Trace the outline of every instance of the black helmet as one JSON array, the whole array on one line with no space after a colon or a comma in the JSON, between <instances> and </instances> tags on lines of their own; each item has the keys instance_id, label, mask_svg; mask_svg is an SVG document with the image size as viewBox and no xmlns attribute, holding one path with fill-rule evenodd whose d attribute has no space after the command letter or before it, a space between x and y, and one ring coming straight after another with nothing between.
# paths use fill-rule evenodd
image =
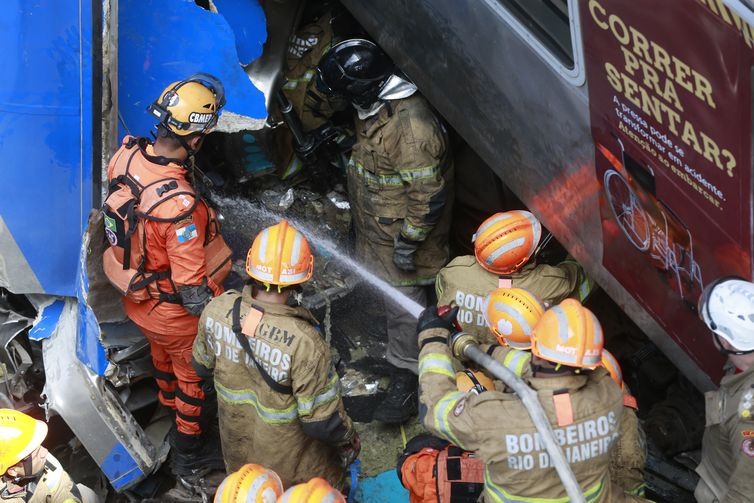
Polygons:
<instances>
[{"instance_id":1,"label":"black helmet","mask_svg":"<svg viewBox=\"0 0 754 503\"><path fill-rule=\"evenodd\" d=\"M385 53L373 42L363 39L349 39L336 44L324 54L317 67L317 88L325 94L332 96L341 96L362 107L367 107L376 101L380 91L394 70L394 65Z\"/></svg>"}]
</instances>

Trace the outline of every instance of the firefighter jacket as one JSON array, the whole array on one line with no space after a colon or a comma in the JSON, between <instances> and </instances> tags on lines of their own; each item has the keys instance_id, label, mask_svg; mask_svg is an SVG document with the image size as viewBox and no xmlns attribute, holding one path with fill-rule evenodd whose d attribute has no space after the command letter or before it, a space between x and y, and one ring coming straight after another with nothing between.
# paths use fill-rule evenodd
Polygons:
<instances>
[{"instance_id":1,"label":"firefighter jacket","mask_svg":"<svg viewBox=\"0 0 754 503\"><path fill-rule=\"evenodd\" d=\"M621 442L617 443L611 451L609 468L612 481L627 494L637 496L644 496L645 488L644 475L647 453L645 434L638 421L636 399L630 395L628 388L624 385L623 401L624 407L624 419L620 424L620 434Z\"/></svg>"},{"instance_id":2,"label":"firefighter jacket","mask_svg":"<svg viewBox=\"0 0 754 503\"><path fill-rule=\"evenodd\" d=\"M307 481L316 476L324 478L337 487L341 487L344 470L340 463L338 447L349 443L354 434L353 425L343 406L340 393L340 382L331 362L330 349L314 326L317 322L308 310L301 307L265 303L252 300L250 286L241 293L230 291L211 301L201 315L199 330L193 349L195 363L214 371L214 383L218 399L218 412L224 460L229 474L247 463L257 463L276 471L285 487ZM233 309L240 297L240 324L245 324L253 304L264 311L252 337L247 338L253 358L242 347L233 330Z\"/></svg>"},{"instance_id":3,"label":"firefighter jacket","mask_svg":"<svg viewBox=\"0 0 754 503\"><path fill-rule=\"evenodd\" d=\"M11 492L6 484L0 478L0 502L7 503L81 503L82 499L78 489L56 458L49 453L45 460L44 471L38 481L29 483L19 492Z\"/></svg>"},{"instance_id":4,"label":"firefighter jacket","mask_svg":"<svg viewBox=\"0 0 754 503\"><path fill-rule=\"evenodd\" d=\"M449 333L443 329L427 329L420 334L420 373L421 403L428 408L423 424L432 432L464 449L476 452L486 463L484 502L534 502L567 500L566 493L540 438L523 404L515 394L489 391L478 394L457 391L449 348L446 343L431 341L433 337L445 338ZM553 378L528 378L528 383L536 391L587 502L607 502L624 501L623 491L613 486L608 470L610 452L620 440L620 431L623 418L623 403L621 392L604 369L599 368L588 375L577 375Z\"/></svg>"},{"instance_id":5,"label":"firefighter jacket","mask_svg":"<svg viewBox=\"0 0 754 503\"><path fill-rule=\"evenodd\" d=\"M464 331L476 335L479 341L493 342L495 338L486 325L484 312L486 296L493 290L501 286L520 288L528 290L548 305L555 305L568 297L577 295L581 279L586 277L577 262L565 261L555 266L530 263L511 275L502 277L502 280L509 279L510 283L502 284L500 277L482 268L473 255L456 257L438 273L435 285L438 299L438 306L447 305L453 302L459 307L458 320Z\"/></svg>"},{"instance_id":6,"label":"firefighter jacket","mask_svg":"<svg viewBox=\"0 0 754 503\"><path fill-rule=\"evenodd\" d=\"M286 59L285 81L282 87L282 91L291 103L300 119L304 132L308 132L326 123L334 113L333 103L336 99L323 96L315 86L316 67L324 53L331 47L333 35L331 13L325 13L314 22L301 26L290 39ZM276 162L283 169L282 176L285 178L299 171L303 165L301 161L294 152L293 137L288 128L277 128L275 132ZM339 109L346 109L347 103L337 104Z\"/></svg>"},{"instance_id":7,"label":"firefighter jacket","mask_svg":"<svg viewBox=\"0 0 754 503\"><path fill-rule=\"evenodd\" d=\"M741 503L754 501L754 492L751 487L754 476L754 365L747 370L737 374L730 372L722 379L718 391L706 392L706 425L702 445L702 460L696 471L701 477L695 492L697 501L705 502Z\"/></svg>"},{"instance_id":8,"label":"firefighter jacket","mask_svg":"<svg viewBox=\"0 0 754 503\"><path fill-rule=\"evenodd\" d=\"M167 335L192 335L196 333L198 318L188 313L181 305L177 291L181 286L201 285L205 278L216 296L223 289L208 277L207 264L213 262L212 256L208 262L205 252L210 223L210 211L207 206L196 201L196 195L179 190L174 197L163 198L158 206L150 210L150 219L144 219L144 241L145 271L170 272L151 284L149 288L163 294L162 300L158 295L138 303L124 296L123 303L127 316L138 325L152 331ZM187 181L188 172L184 166L175 160L155 155L152 145L143 138L126 137L121 147L112 159L108 168L108 182L113 183L118 173L128 173L144 187L164 180L168 184L173 180ZM230 255L224 266L229 267Z\"/></svg>"},{"instance_id":9,"label":"firefighter jacket","mask_svg":"<svg viewBox=\"0 0 754 503\"><path fill-rule=\"evenodd\" d=\"M453 189L452 185L453 171L448 149L447 132L422 96L414 94L407 98L389 101L374 115L364 120L355 117L356 140L347 168L347 182L356 236L357 253L368 267L396 286L432 285L436 274L449 258L447 247ZM394 243L398 235L419 245L414 255L416 272L403 272L394 265L392 260Z\"/></svg>"}]
</instances>

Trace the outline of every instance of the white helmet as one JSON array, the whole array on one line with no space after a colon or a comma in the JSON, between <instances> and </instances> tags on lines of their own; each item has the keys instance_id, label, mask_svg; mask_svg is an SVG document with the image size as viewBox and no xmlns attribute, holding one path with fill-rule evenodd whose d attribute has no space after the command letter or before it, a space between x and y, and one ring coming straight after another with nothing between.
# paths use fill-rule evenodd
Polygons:
<instances>
[{"instance_id":1,"label":"white helmet","mask_svg":"<svg viewBox=\"0 0 754 503\"><path fill-rule=\"evenodd\" d=\"M746 281L739 277L729 276L714 281L705 287L699 300L699 312L701 318L713 333L729 342L737 351L722 351L726 353L743 354L754 351L754 283Z\"/></svg>"}]
</instances>

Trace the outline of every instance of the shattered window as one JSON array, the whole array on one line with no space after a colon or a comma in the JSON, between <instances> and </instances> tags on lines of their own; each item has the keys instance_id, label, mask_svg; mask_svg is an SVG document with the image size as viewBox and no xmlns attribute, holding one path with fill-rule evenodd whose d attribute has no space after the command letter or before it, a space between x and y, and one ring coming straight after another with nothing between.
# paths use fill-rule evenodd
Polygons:
<instances>
[{"instance_id":1,"label":"shattered window","mask_svg":"<svg viewBox=\"0 0 754 503\"><path fill-rule=\"evenodd\" d=\"M571 34L568 0L498 0L509 12L544 44L564 65L570 69L574 68L574 52Z\"/></svg>"}]
</instances>

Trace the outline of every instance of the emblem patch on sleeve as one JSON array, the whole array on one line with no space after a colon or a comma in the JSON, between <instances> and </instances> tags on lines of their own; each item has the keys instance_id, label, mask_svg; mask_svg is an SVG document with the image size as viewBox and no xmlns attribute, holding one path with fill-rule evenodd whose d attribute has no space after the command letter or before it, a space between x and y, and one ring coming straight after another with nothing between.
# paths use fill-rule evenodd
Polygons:
<instances>
[{"instance_id":1,"label":"emblem patch on sleeve","mask_svg":"<svg viewBox=\"0 0 754 503\"><path fill-rule=\"evenodd\" d=\"M750 457L754 457L754 438L746 438L742 443L742 444L741 448L743 453Z\"/></svg>"},{"instance_id":2,"label":"emblem patch on sleeve","mask_svg":"<svg viewBox=\"0 0 754 503\"><path fill-rule=\"evenodd\" d=\"M177 239L179 243L184 243L198 237L198 232L195 225L196 224L192 224L176 229L176 233Z\"/></svg>"}]
</instances>

